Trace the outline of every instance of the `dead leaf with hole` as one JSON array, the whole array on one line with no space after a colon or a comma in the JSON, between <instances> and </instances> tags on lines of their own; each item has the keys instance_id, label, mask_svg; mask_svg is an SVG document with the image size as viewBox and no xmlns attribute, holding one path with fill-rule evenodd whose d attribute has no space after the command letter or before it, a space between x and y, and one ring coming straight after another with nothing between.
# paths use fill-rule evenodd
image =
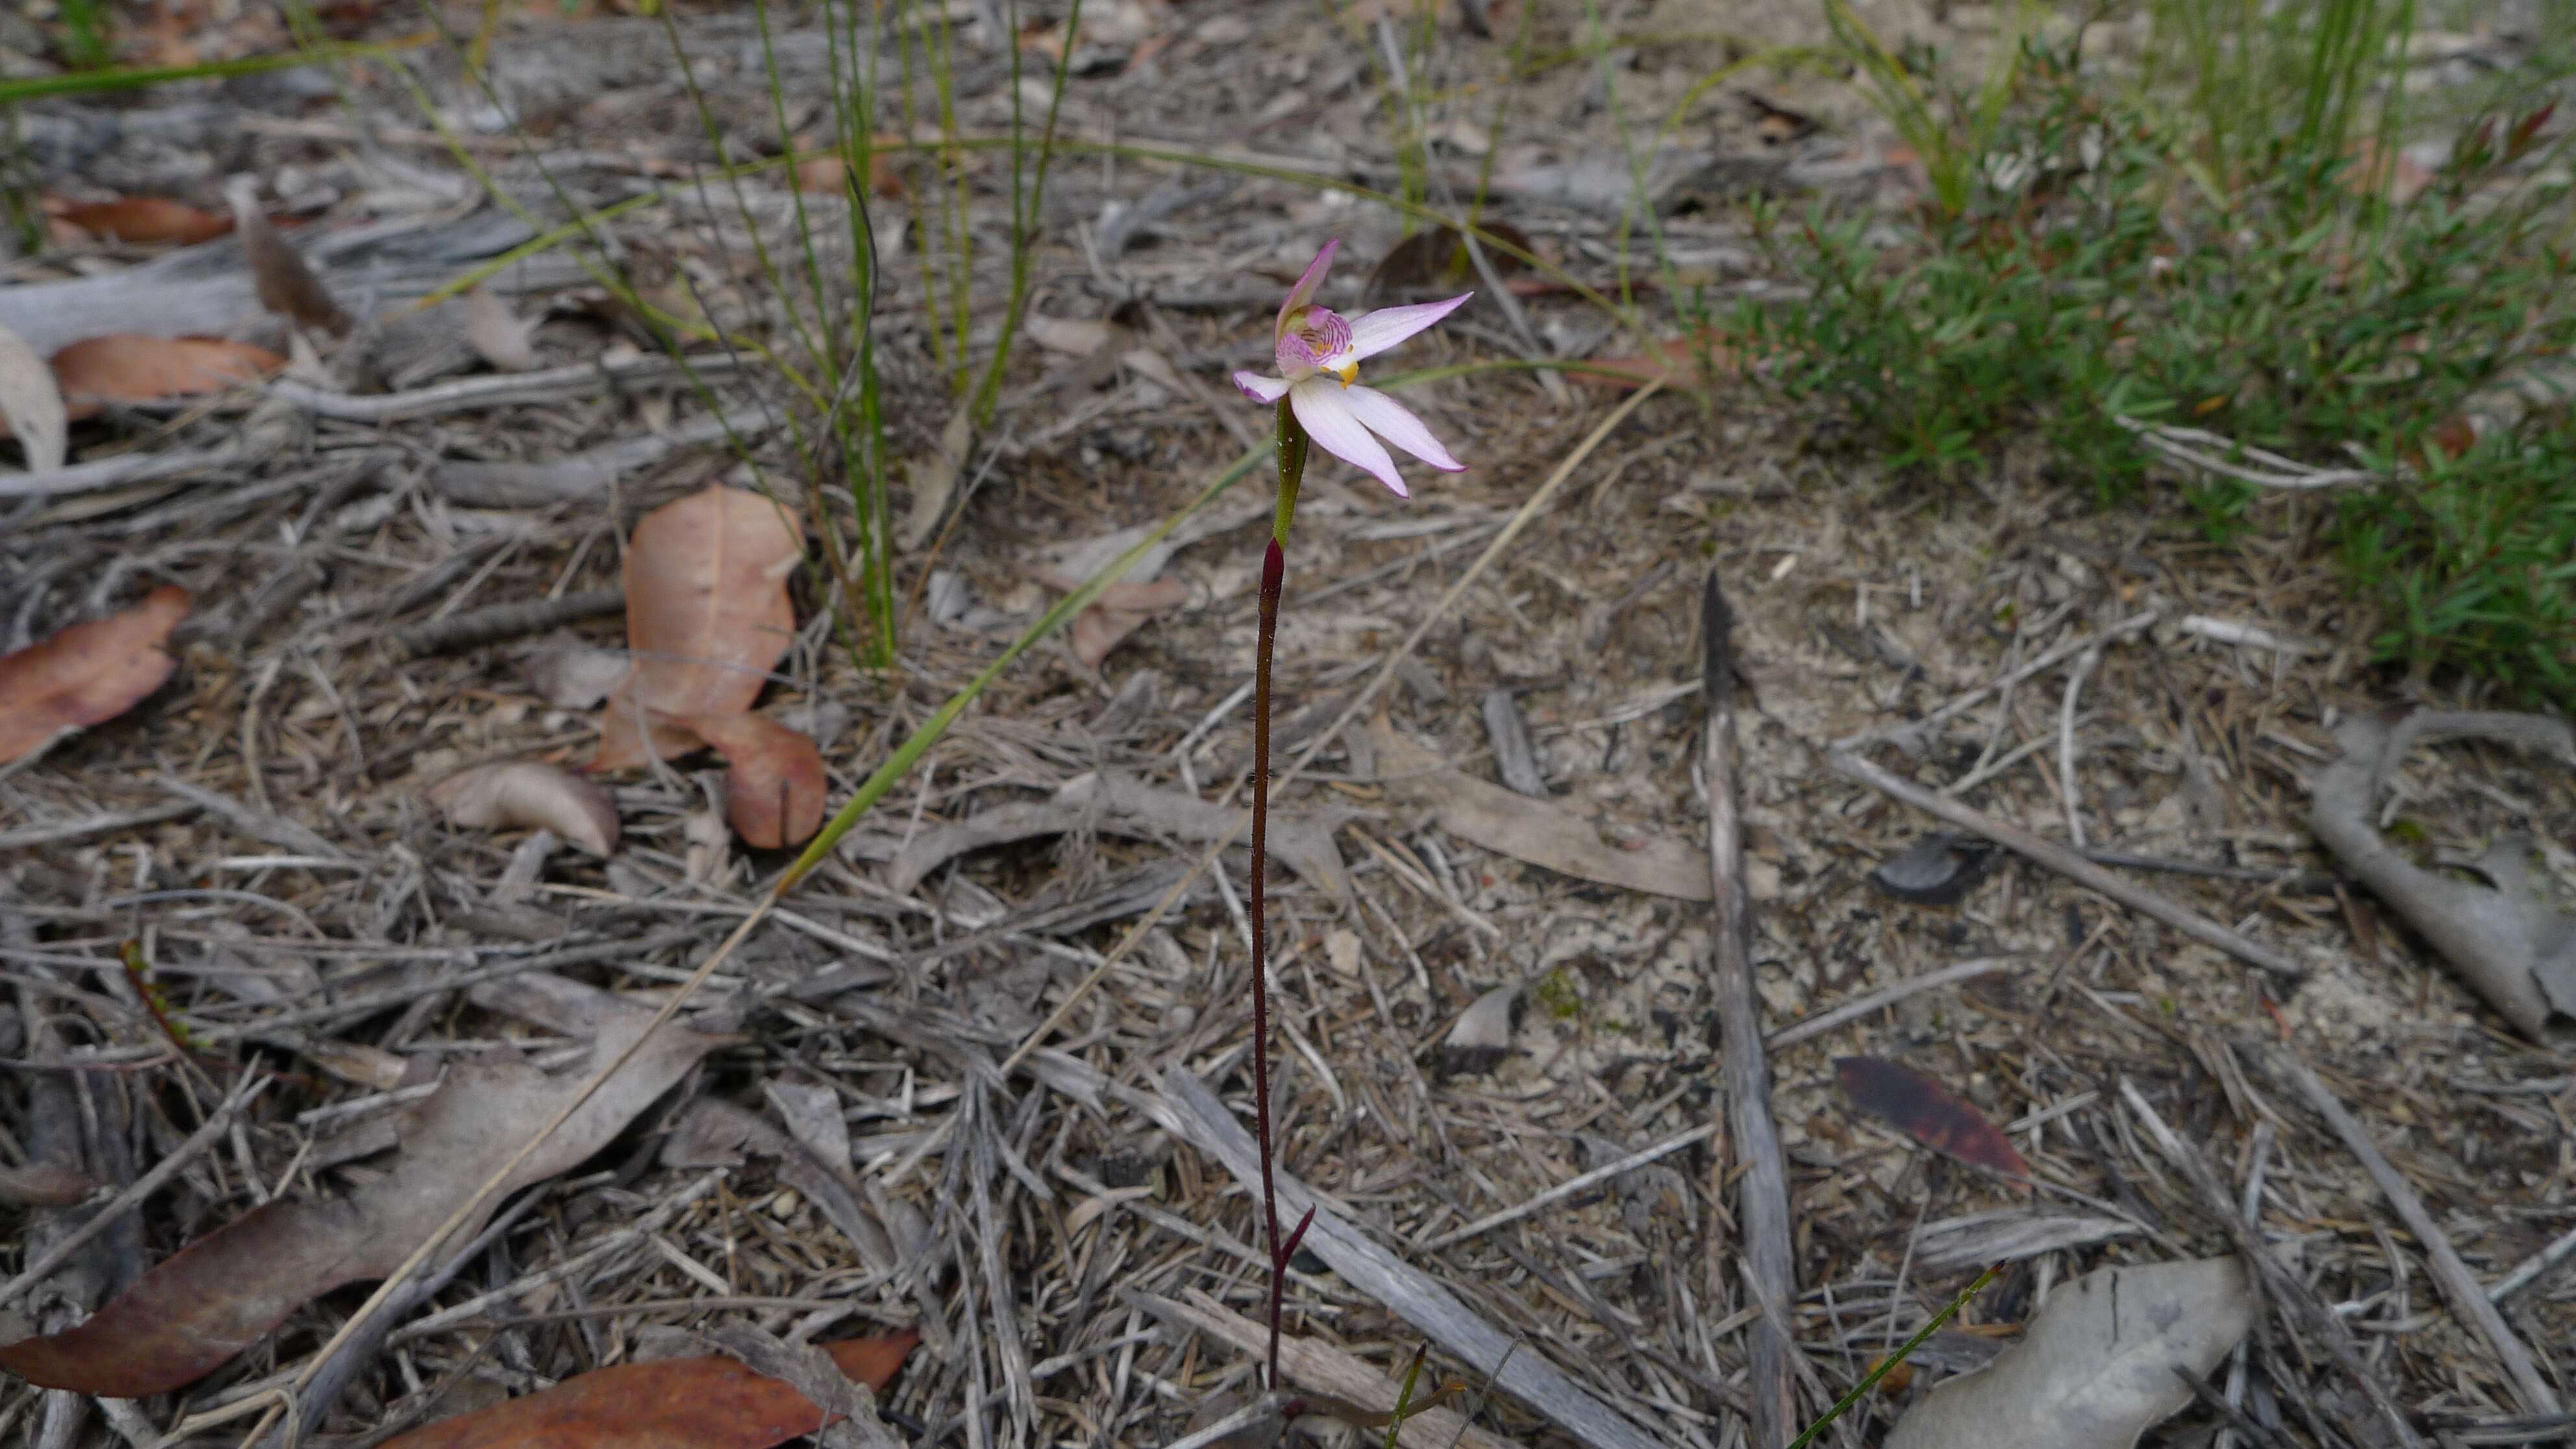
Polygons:
<instances>
[{"instance_id":1,"label":"dead leaf with hole","mask_svg":"<svg viewBox=\"0 0 2576 1449\"><path fill-rule=\"evenodd\" d=\"M2023 1181L2029 1178L2028 1166L2001 1131L1979 1111L1935 1079L1904 1065L1865 1055L1837 1059L1835 1075L1850 1101L1925 1145L1959 1159Z\"/></svg>"},{"instance_id":2,"label":"dead leaf with hole","mask_svg":"<svg viewBox=\"0 0 2576 1449\"><path fill-rule=\"evenodd\" d=\"M159 688L176 666L164 648L173 630L189 611L191 600L186 590L165 584L132 608L106 618L70 626L49 638L0 659L0 765L22 757L66 728L91 726L115 718Z\"/></svg>"},{"instance_id":3,"label":"dead leaf with hole","mask_svg":"<svg viewBox=\"0 0 2576 1449\"><path fill-rule=\"evenodd\" d=\"M726 818L737 834L754 848L777 849L804 843L819 829L827 801L828 777L816 743L808 735L757 714L681 716L670 721L694 735L727 759Z\"/></svg>"},{"instance_id":4,"label":"dead leaf with hole","mask_svg":"<svg viewBox=\"0 0 2576 1449\"><path fill-rule=\"evenodd\" d=\"M1678 841L1650 840L1637 850L1624 850L1606 841L1589 821L1560 805L1536 800L1446 766L1438 757L1401 735L1381 716L1370 724L1369 736L1377 751L1380 777L1391 792L1429 809L1442 831L1479 847L1576 878L1677 899L1704 901L1712 899L1710 869L1704 851Z\"/></svg>"},{"instance_id":5,"label":"dead leaf with hole","mask_svg":"<svg viewBox=\"0 0 2576 1449\"><path fill-rule=\"evenodd\" d=\"M487 287L478 286L468 291L464 300L465 334L468 343L487 363L504 372L535 371L545 365L533 347L532 337L539 319L518 317L502 297Z\"/></svg>"},{"instance_id":6,"label":"dead leaf with hole","mask_svg":"<svg viewBox=\"0 0 2576 1449\"><path fill-rule=\"evenodd\" d=\"M2553 909L2534 893L2527 870L2528 840L2509 836L2496 840L2473 868L2488 885L2437 875L2416 865L2380 835L2375 816L2386 779L2419 741L2467 738L2519 743L2576 765L2576 725L2543 716L2509 713L2420 711L2349 719L2336 732L2343 754L2313 780L2310 828L2341 864L2426 938L2481 996L2528 1038L2544 1041L2552 1016L2576 1017L2576 917Z\"/></svg>"},{"instance_id":7,"label":"dead leaf with hole","mask_svg":"<svg viewBox=\"0 0 2576 1449\"><path fill-rule=\"evenodd\" d=\"M748 713L791 640L796 620L786 581L801 556L803 536L797 514L762 495L716 484L652 511L634 529L624 572L631 670L606 707L595 771L633 768L654 757L669 759L699 746L701 738L669 718Z\"/></svg>"},{"instance_id":8,"label":"dead leaf with hole","mask_svg":"<svg viewBox=\"0 0 2576 1449\"><path fill-rule=\"evenodd\" d=\"M214 338L190 337L165 338L141 334L109 334L70 344L53 355L52 367L73 418L92 416L106 403L146 404L220 392L257 382L284 367L286 359L258 346Z\"/></svg>"},{"instance_id":9,"label":"dead leaf with hole","mask_svg":"<svg viewBox=\"0 0 2576 1449\"><path fill-rule=\"evenodd\" d=\"M137 196L106 201L65 205L56 213L63 219L98 238L135 245L195 245L224 235L235 229L233 218L168 198Z\"/></svg>"},{"instance_id":10,"label":"dead leaf with hole","mask_svg":"<svg viewBox=\"0 0 2576 1449\"><path fill-rule=\"evenodd\" d=\"M381 1278L395 1268L521 1148L529 1133L575 1099L591 1073L636 1041L652 1014L636 1009L605 1021L588 1059L551 1076L517 1059L457 1061L435 1093L409 1109L396 1135L400 1148L387 1173L342 1199L275 1199L183 1248L73 1329L0 1347L0 1367L41 1386L117 1398L144 1397L185 1386L258 1341L299 1306L338 1286ZM501 1190L460 1227L454 1241L468 1240L511 1193L566 1171L595 1155L724 1039L669 1024L645 1039L633 1056L505 1179Z\"/></svg>"},{"instance_id":11,"label":"dead leaf with hole","mask_svg":"<svg viewBox=\"0 0 2576 1449\"><path fill-rule=\"evenodd\" d=\"M453 825L477 829L545 829L596 856L604 857L614 850L620 831L619 817L609 794L598 782L539 761L504 761L472 767L445 778L424 792L424 798L441 810Z\"/></svg>"},{"instance_id":12,"label":"dead leaf with hole","mask_svg":"<svg viewBox=\"0 0 2576 1449\"><path fill-rule=\"evenodd\" d=\"M67 457L68 421L65 400L53 370L13 331L0 325L0 436L14 436L20 441L29 472L41 474L61 470Z\"/></svg>"},{"instance_id":13,"label":"dead leaf with hole","mask_svg":"<svg viewBox=\"0 0 2576 1449\"><path fill-rule=\"evenodd\" d=\"M351 322L300 253L280 238L257 203L255 184L241 177L228 189L227 197L259 300L265 309L303 326L336 335L346 331Z\"/></svg>"},{"instance_id":14,"label":"dead leaf with hole","mask_svg":"<svg viewBox=\"0 0 2576 1449\"><path fill-rule=\"evenodd\" d=\"M411 1430L385 1443L380 1449L762 1449L819 1431L828 1420L811 1399L783 1380L764 1376L731 1357L710 1356L621 1364L570 1377L552 1387ZM892 1336L815 1345L850 1379L882 1393L920 1337L910 1330Z\"/></svg>"},{"instance_id":15,"label":"dead leaf with hole","mask_svg":"<svg viewBox=\"0 0 2576 1449\"><path fill-rule=\"evenodd\" d=\"M2223 1257L2143 1266L2099 1268L2053 1292L2018 1342L1982 1369L1945 1380L1902 1417L1886 1441L1886 1449L2131 1449L2145 1432L2191 1402L2192 1393L2174 1368L2209 1375L2251 1328L2257 1308L2252 1288L2237 1258Z\"/></svg>"}]
</instances>

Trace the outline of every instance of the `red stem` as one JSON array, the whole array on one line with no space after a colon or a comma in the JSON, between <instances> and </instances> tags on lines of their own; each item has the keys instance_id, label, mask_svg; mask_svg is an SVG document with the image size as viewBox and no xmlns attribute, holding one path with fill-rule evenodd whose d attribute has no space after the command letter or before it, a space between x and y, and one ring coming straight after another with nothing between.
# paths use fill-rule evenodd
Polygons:
<instances>
[{"instance_id":1,"label":"red stem","mask_svg":"<svg viewBox=\"0 0 2576 1449\"><path fill-rule=\"evenodd\" d=\"M1275 1391L1279 1384L1279 1351L1286 1265L1282 1257L1275 1196L1267 1056L1269 1029L1266 971L1265 866L1270 769L1271 675L1278 611L1284 579L1284 553L1275 536L1266 547L1259 595L1255 688L1254 746L1249 895L1254 1031L1255 1104L1267 1247L1272 1260L1268 1296L1268 1386Z\"/></svg>"}]
</instances>

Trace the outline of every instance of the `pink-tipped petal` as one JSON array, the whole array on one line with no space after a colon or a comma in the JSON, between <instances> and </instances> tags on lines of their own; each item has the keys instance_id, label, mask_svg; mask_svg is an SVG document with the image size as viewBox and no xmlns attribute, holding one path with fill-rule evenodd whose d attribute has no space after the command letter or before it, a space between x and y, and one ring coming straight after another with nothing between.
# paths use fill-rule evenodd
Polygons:
<instances>
[{"instance_id":1,"label":"pink-tipped petal","mask_svg":"<svg viewBox=\"0 0 2576 1449\"><path fill-rule=\"evenodd\" d=\"M1337 379L1319 377L1293 387L1288 397L1293 411L1315 445L1369 473L1401 497L1410 496L1392 460L1344 398L1344 388Z\"/></svg>"},{"instance_id":2,"label":"pink-tipped petal","mask_svg":"<svg viewBox=\"0 0 2576 1449\"><path fill-rule=\"evenodd\" d=\"M1426 464L1447 472L1465 471L1466 465L1456 460L1419 417L1384 392L1361 386L1352 386L1343 391L1341 400L1364 426Z\"/></svg>"},{"instance_id":3,"label":"pink-tipped petal","mask_svg":"<svg viewBox=\"0 0 2576 1449\"><path fill-rule=\"evenodd\" d=\"M1470 292L1442 301L1375 310L1351 321L1352 336L1351 355L1356 359L1364 359L1385 351L1440 321L1466 303L1474 294Z\"/></svg>"},{"instance_id":4,"label":"pink-tipped petal","mask_svg":"<svg viewBox=\"0 0 2576 1449\"><path fill-rule=\"evenodd\" d=\"M1274 328L1274 337L1285 334L1291 314L1311 303L1338 249L1339 239L1327 242L1297 281L1280 309Z\"/></svg>"},{"instance_id":5,"label":"pink-tipped petal","mask_svg":"<svg viewBox=\"0 0 2576 1449\"><path fill-rule=\"evenodd\" d=\"M1232 374L1233 383L1247 396L1262 403L1274 403L1289 390L1291 384L1285 379L1261 375L1247 370L1239 370Z\"/></svg>"}]
</instances>

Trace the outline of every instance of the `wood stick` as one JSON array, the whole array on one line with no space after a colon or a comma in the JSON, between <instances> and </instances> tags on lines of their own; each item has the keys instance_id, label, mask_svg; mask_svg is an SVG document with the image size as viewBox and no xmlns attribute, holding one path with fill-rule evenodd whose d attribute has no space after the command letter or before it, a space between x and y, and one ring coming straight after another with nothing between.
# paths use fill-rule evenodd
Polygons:
<instances>
[{"instance_id":1,"label":"wood stick","mask_svg":"<svg viewBox=\"0 0 2576 1449\"><path fill-rule=\"evenodd\" d=\"M2067 877L2090 890L2173 927L2192 938L2265 970L2285 982L2298 982L2309 973L2287 955L2214 922L2170 900L2127 881L2070 850L1922 788L1856 755L1837 751L1828 756L1832 769L1928 814L1994 842Z\"/></svg>"},{"instance_id":2,"label":"wood stick","mask_svg":"<svg viewBox=\"0 0 2576 1449\"><path fill-rule=\"evenodd\" d=\"M1498 1331L1437 1280L1406 1263L1333 1212L1297 1178L1282 1171L1275 1176L1282 1216L1294 1220L1311 1204L1318 1210L1303 1242L1353 1286L1429 1336L1476 1374L1492 1376L1493 1384L1592 1449L1659 1449L1657 1441L1581 1386L1532 1347ZM1163 1072L1161 1092L1138 1102L1163 1126L1217 1160L1248 1191L1258 1190L1259 1164L1251 1136L1195 1075L1176 1065Z\"/></svg>"},{"instance_id":3,"label":"wood stick","mask_svg":"<svg viewBox=\"0 0 2576 1449\"><path fill-rule=\"evenodd\" d=\"M1337 1396L1374 1410L1391 1410L1398 1387L1361 1359L1313 1338L1289 1338L1281 1344L1281 1364L1286 1377L1306 1389ZM1194 1288L1183 1301L1123 1289L1120 1296L1159 1320L1206 1334L1247 1355L1257 1357L1266 1351L1266 1330L1229 1310ZM1514 1449L1509 1441L1472 1425L1455 1409L1437 1406L1407 1418L1398 1442L1407 1449ZM1417 1392L1417 1401L1431 1390L1428 1381Z\"/></svg>"},{"instance_id":4,"label":"wood stick","mask_svg":"<svg viewBox=\"0 0 2576 1449\"><path fill-rule=\"evenodd\" d=\"M1786 1163L1773 1113L1758 994L1753 980L1751 908L1742 850L1731 612L1712 568L1702 595L1703 685L1707 710L1703 755L1714 915L1712 976L1721 1029L1729 1147L1739 1168L1737 1221L1743 1233L1746 1273L1765 1311L1751 1324L1748 1437L1755 1446L1786 1443L1799 1429L1791 1331L1776 1310L1796 1301L1797 1279Z\"/></svg>"},{"instance_id":5,"label":"wood stick","mask_svg":"<svg viewBox=\"0 0 2576 1449\"><path fill-rule=\"evenodd\" d=\"M395 631L387 642L398 654L408 657L471 648L541 632L569 622L621 611L626 603L623 587L587 590L556 598L504 603L427 621Z\"/></svg>"},{"instance_id":6,"label":"wood stick","mask_svg":"<svg viewBox=\"0 0 2576 1449\"><path fill-rule=\"evenodd\" d=\"M2528 1351L2458 1254L2415 1192L2344 1105L2304 1062L2284 1052L2275 1054L2276 1064L2357 1158L2424 1249L2433 1278L2457 1313L2482 1335L2499 1358L2528 1415L2559 1414L2562 1406Z\"/></svg>"}]
</instances>

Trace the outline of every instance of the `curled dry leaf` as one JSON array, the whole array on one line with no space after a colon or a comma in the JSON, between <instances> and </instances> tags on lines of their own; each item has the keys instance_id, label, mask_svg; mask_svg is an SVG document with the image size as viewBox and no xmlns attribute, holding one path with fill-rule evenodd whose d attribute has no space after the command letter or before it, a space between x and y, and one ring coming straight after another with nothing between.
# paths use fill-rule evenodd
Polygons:
<instances>
[{"instance_id":1,"label":"curled dry leaf","mask_svg":"<svg viewBox=\"0 0 2576 1449\"><path fill-rule=\"evenodd\" d=\"M194 245L224 235L235 228L231 217L167 198L140 196L102 202L73 204L61 208L58 214L65 220L99 238L139 245Z\"/></svg>"},{"instance_id":2,"label":"curled dry leaf","mask_svg":"<svg viewBox=\"0 0 2576 1449\"><path fill-rule=\"evenodd\" d=\"M0 658L0 763L11 761L40 746L64 728L90 726L118 716L161 686L176 665L163 647L190 607L190 594L175 586L163 586L132 608L107 618L71 626L32 646Z\"/></svg>"},{"instance_id":3,"label":"curled dry leaf","mask_svg":"<svg viewBox=\"0 0 2576 1449\"><path fill-rule=\"evenodd\" d=\"M65 402L55 374L14 331L0 325L0 436L14 436L21 442L29 472L44 473L61 470L66 456L68 424Z\"/></svg>"},{"instance_id":4,"label":"curled dry leaf","mask_svg":"<svg viewBox=\"0 0 2576 1449\"><path fill-rule=\"evenodd\" d=\"M623 769L688 752L701 738L666 718L746 713L790 642L795 620L786 580L801 555L802 532L795 513L761 495L716 484L652 511L635 528L624 571L632 670L607 705L595 770Z\"/></svg>"},{"instance_id":5,"label":"curled dry leaf","mask_svg":"<svg viewBox=\"0 0 2576 1449\"><path fill-rule=\"evenodd\" d=\"M819 1431L827 1422L823 1411L791 1384L757 1373L731 1357L708 1356L623 1364L571 1377L548 1389L414 1429L387 1442L381 1449L761 1449ZM920 1335L909 1330L893 1336L817 1345L849 1379L880 1392L891 1382Z\"/></svg>"},{"instance_id":6,"label":"curled dry leaf","mask_svg":"<svg viewBox=\"0 0 2576 1449\"><path fill-rule=\"evenodd\" d=\"M829 784L819 750L812 738L762 715L693 715L675 721L727 759L726 820L746 843L765 850L804 843L821 827Z\"/></svg>"},{"instance_id":7,"label":"curled dry leaf","mask_svg":"<svg viewBox=\"0 0 2576 1449\"><path fill-rule=\"evenodd\" d=\"M251 344L201 337L164 338L140 334L109 334L71 344L54 354L52 367L74 418L90 416L104 403L149 403L223 391L261 380L286 365L283 357Z\"/></svg>"},{"instance_id":8,"label":"curled dry leaf","mask_svg":"<svg viewBox=\"0 0 2576 1449\"><path fill-rule=\"evenodd\" d=\"M434 1094L413 1106L395 1135L401 1146L389 1172L346 1197L329 1201L274 1199L166 1259L73 1330L0 1347L0 1367L40 1385L121 1399L157 1394L189 1384L255 1342L302 1304L341 1285L380 1278L395 1268L519 1150L535 1126L549 1120L579 1093L591 1071L626 1049L652 1018L640 1010L606 1020L587 1061L551 1077L517 1060L458 1062ZM724 1039L673 1026L660 1029L505 1180L502 1190L460 1228L456 1242L470 1238L509 1194L591 1158Z\"/></svg>"},{"instance_id":9,"label":"curled dry leaf","mask_svg":"<svg viewBox=\"0 0 2576 1449\"><path fill-rule=\"evenodd\" d=\"M2336 731L2343 755L2319 773L2312 786L2311 829L2339 862L2424 936L2481 995L2527 1037L2542 1040L2553 1015L2576 1017L2576 917L2553 910L2533 894L2527 874L2528 841L2510 837L2497 840L2476 867L2491 886L2445 877L2418 867L2382 838L2373 820L2385 777L2418 741L2454 737L2510 741L2545 750L2576 766L2576 725L2534 714L2421 712L2396 717L2355 717Z\"/></svg>"},{"instance_id":10,"label":"curled dry leaf","mask_svg":"<svg viewBox=\"0 0 2576 1449\"><path fill-rule=\"evenodd\" d=\"M596 856L607 856L618 843L620 821L608 792L598 782L538 761L504 761L467 768L431 786L423 795L455 825L477 829L545 829Z\"/></svg>"},{"instance_id":11,"label":"curled dry leaf","mask_svg":"<svg viewBox=\"0 0 2576 1449\"><path fill-rule=\"evenodd\" d=\"M242 177L228 190L227 196L259 299L265 309L299 324L337 335L347 330L351 322L300 253L278 236L257 203L255 185Z\"/></svg>"},{"instance_id":12,"label":"curled dry leaf","mask_svg":"<svg viewBox=\"0 0 2576 1449\"><path fill-rule=\"evenodd\" d=\"M489 288L479 286L469 290L464 300L465 336L478 355L497 369L513 372L532 371L544 366L531 341L538 319L522 319L514 313L507 302Z\"/></svg>"},{"instance_id":13,"label":"curled dry leaf","mask_svg":"<svg viewBox=\"0 0 2576 1449\"><path fill-rule=\"evenodd\" d=\"M2130 1449L2144 1432L2190 1402L2191 1392L2174 1368L2209 1374L2252 1327L2256 1300L2239 1260L2224 1257L2136 1267L2102 1267L2055 1291L2016 1344L1980 1370L1946 1380L1903 1417L1886 1441L1887 1449Z\"/></svg>"},{"instance_id":14,"label":"curled dry leaf","mask_svg":"<svg viewBox=\"0 0 2576 1449\"><path fill-rule=\"evenodd\" d=\"M1837 1059L1836 1074L1842 1089L1854 1103L1927 1146L1973 1164L2028 1181L2028 1166L2004 1135L1982 1113L1933 1078L1900 1064L1865 1055Z\"/></svg>"}]
</instances>

